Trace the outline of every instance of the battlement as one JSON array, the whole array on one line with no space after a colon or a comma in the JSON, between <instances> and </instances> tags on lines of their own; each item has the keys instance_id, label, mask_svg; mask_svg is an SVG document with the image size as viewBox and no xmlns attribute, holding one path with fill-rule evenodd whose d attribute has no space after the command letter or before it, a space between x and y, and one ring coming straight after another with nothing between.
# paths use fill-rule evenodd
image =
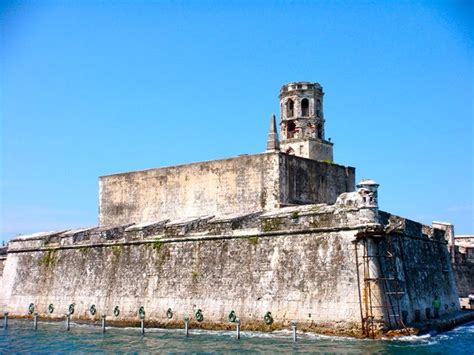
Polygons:
<instances>
[{"instance_id":1,"label":"battlement","mask_svg":"<svg viewBox=\"0 0 474 355\"><path fill-rule=\"evenodd\" d=\"M280 98L285 96L286 94L296 90L317 90L322 92L322 87L319 83L303 82L294 82L283 85L280 90Z\"/></svg>"}]
</instances>

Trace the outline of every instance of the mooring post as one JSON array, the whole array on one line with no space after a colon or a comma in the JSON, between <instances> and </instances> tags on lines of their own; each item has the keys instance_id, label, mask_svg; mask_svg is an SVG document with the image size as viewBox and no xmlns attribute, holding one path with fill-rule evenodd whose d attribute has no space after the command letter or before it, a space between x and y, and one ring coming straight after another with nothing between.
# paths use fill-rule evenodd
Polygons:
<instances>
[{"instance_id":1,"label":"mooring post","mask_svg":"<svg viewBox=\"0 0 474 355\"><path fill-rule=\"evenodd\" d=\"M240 319L238 318L235 319L236 327L236 337L239 341L240 337Z\"/></svg>"},{"instance_id":2,"label":"mooring post","mask_svg":"<svg viewBox=\"0 0 474 355\"><path fill-rule=\"evenodd\" d=\"M70 313L67 313L66 316L66 330L69 331L70 331Z\"/></svg>"},{"instance_id":3,"label":"mooring post","mask_svg":"<svg viewBox=\"0 0 474 355\"><path fill-rule=\"evenodd\" d=\"M144 318L142 318L140 319L141 327L141 334L144 335L145 333L145 331Z\"/></svg>"},{"instance_id":4,"label":"mooring post","mask_svg":"<svg viewBox=\"0 0 474 355\"><path fill-rule=\"evenodd\" d=\"M188 337L189 333L188 325L189 321L189 317L187 316L184 317L185 331L185 336Z\"/></svg>"},{"instance_id":5,"label":"mooring post","mask_svg":"<svg viewBox=\"0 0 474 355\"><path fill-rule=\"evenodd\" d=\"M37 330L38 317L38 313L34 313L34 314L33 318L34 330Z\"/></svg>"},{"instance_id":6,"label":"mooring post","mask_svg":"<svg viewBox=\"0 0 474 355\"><path fill-rule=\"evenodd\" d=\"M297 342L297 322L295 321L291 321L291 324L293 336L293 342Z\"/></svg>"},{"instance_id":7,"label":"mooring post","mask_svg":"<svg viewBox=\"0 0 474 355\"><path fill-rule=\"evenodd\" d=\"M102 314L102 333L105 333L106 329L106 315L104 314Z\"/></svg>"},{"instance_id":8,"label":"mooring post","mask_svg":"<svg viewBox=\"0 0 474 355\"><path fill-rule=\"evenodd\" d=\"M4 323L3 328L6 329L8 328L8 314L10 313L6 312L4 314Z\"/></svg>"}]
</instances>

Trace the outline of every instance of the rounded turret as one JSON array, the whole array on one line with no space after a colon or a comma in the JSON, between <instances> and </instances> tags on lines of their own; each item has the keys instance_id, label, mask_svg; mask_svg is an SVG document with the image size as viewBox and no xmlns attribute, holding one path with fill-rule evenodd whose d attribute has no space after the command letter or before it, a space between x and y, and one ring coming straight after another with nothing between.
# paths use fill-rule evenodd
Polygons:
<instances>
[{"instance_id":1,"label":"rounded turret","mask_svg":"<svg viewBox=\"0 0 474 355\"><path fill-rule=\"evenodd\" d=\"M367 207L371 207L378 208L378 192L377 192L379 185L378 183L371 179L362 179L357 185L357 189L358 193L362 196L364 205Z\"/></svg>"}]
</instances>

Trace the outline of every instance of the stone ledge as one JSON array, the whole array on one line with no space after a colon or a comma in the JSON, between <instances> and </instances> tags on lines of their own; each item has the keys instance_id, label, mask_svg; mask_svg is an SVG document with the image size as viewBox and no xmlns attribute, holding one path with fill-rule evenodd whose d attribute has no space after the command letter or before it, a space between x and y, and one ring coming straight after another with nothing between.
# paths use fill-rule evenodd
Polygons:
<instances>
[{"instance_id":1,"label":"stone ledge","mask_svg":"<svg viewBox=\"0 0 474 355\"><path fill-rule=\"evenodd\" d=\"M444 235L442 231L379 210L379 219L382 224L371 222L360 223L361 217L368 208L357 208L335 205L314 204L316 205L290 206L268 211L258 211L241 214L214 216L200 216L174 220L167 220L151 221L138 224L130 224L102 227L92 227L59 231L43 232L15 238L8 243L8 252L37 251L44 250L88 247L93 246L125 245L155 243L157 238L162 242L172 242L217 239L242 238L315 233L332 231L351 230L359 231L371 225L381 226L381 230L392 224L398 227L392 232L410 238L445 244Z\"/></svg>"},{"instance_id":2,"label":"stone ledge","mask_svg":"<svg viewBox=\"0 0 474 355\"><path fill-rule=\"evenodd\" d=\"M360 226L356 228L352 227L316 228L303 230L278 231L270 232L249 233L232 235L189 235L181 237L167 237L163 234L150 236L151 239L124 241L108 242L98 243L78 244L63 246L29 248L8 250L8 253L17 253L41 251L49 251L65 249L78 249L85 248L122 246L133 245L153 244L158 243L170 243L191 242L211 240L244 239L258 237L282 237L292 235L301 235L319 233L346 231L359 231Z\"/></svg>"}]
</instances>

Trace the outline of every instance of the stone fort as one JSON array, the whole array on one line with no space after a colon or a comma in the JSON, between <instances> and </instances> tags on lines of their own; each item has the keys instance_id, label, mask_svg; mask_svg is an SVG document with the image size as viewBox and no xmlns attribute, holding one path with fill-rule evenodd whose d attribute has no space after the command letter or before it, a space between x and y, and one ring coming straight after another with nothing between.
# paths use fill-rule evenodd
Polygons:
<instances>
[{"instance_id":1,"label":"stone fort","mask_svg":"<svg viewBox=\"0 0 474 355\"><path fill-rule=\"evenodd\" d=\"M355 184L355 168L336 164L333 160L333 143L326 139L322 87L318 83L294 82L283 86L280 91L279 136L275 115L271 117L266 152L226 159L108 175L99 178L99 227L44 232L12 238L0 263L0 308L14 316L23 317L32 309L43 317L60 318L73 310L73 318L96 321L103 313L120 325L138 321L138 309L148 322L161 327L182 327L183 317L190 317L192 326L214 329L228 328L236 315L241 320L243 329L271 330L287 327L290 321L297 321L303 329L320 331L331 328L334 333L374 335L378 331L405 327L433 318L432 300L435 295L441 299L441 315L455 313L460 307L443 225L428 226L381 210L378 204L378 184L371 179ZM97 314L91 314L91 306L98 310Z\"/></svg>"}]
</instances>

